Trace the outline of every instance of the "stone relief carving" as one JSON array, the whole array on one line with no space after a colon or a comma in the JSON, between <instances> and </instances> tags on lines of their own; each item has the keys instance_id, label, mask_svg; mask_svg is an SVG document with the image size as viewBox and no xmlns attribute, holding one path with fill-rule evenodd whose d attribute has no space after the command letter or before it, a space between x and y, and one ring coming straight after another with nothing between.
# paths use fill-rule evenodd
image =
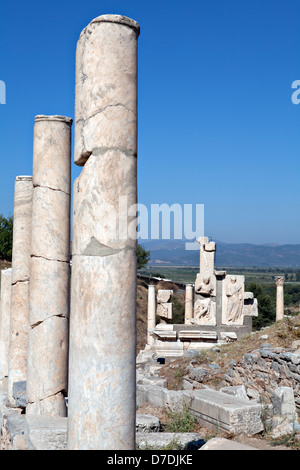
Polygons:
<instances>
[{"instance_id":1,"label":"stone relief carving","mask_svg":"<svg viewBox=\"0 0 300 470\"><path fill-rule=\"evenodd\" d=\"M224 283L223 310L223 323L228 324L243 324L243 315L244 293L244 276L226 276Z\"/></svg>"},{"instance_id":2,"label":"stone relief carving","mask_svg":"<svg viewBox=\"0 0 300 470\"><path fill-rule=\"evenodd\" d=\"M216 323L215 302L213 302L209 297L207 298L199 299L195 302L194 309L194 323L200 325L206 324L209 325L215 325Z\"/></svg>"}]
</instances>

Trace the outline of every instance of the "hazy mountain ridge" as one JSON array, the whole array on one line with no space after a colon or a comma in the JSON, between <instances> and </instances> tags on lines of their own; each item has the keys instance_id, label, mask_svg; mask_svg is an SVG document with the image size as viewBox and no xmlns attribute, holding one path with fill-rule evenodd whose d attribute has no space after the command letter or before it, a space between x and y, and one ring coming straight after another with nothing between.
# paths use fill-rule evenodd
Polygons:
<instances>
[{"instance_id":1,"label":"hazy mountain ridge","mask_svg":"<svg viewBox=\"0 0 300 470\"><path fill-rule=\"evenodd\" d=\"M215 266L252 267L289 267L300 268L300 244L294 244L278 245L270 243L269 244L257 245L248 243L232 244L216 241L216 253ZM185 250L185 240L138 240L148 250L150 250L150 265L181 266L199 266L199 250Z\"/></svg>"}]
</instances>

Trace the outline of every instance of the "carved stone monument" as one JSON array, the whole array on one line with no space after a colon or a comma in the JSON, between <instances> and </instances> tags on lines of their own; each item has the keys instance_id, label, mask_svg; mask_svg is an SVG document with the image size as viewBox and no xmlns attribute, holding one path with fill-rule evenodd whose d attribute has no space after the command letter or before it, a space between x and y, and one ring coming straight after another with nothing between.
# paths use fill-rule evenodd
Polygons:
<instances>
[{"instance_id":1,"label":"carved stone monument","mask_svg":"<svg viewBox=\"0 0 300 470\"><path fill-rule=\"evenodd\" d=\"M185 304L186 308L184 325L171 323L171 317L168 313L167 308L163 310L159 305L171 305L165 302L170 300L169 291L161 290L157 298L157 313L164 319L155 327L151 348L156 351L156 354L168 357L174 357L195 353L204 348L212 347L216 345L233 341L250 333L252 329L252 317L258 316L258 308L257 301L252 292L244 292L245 277L241 275L227 275L225 271L215 270L214 263L216 244L205 237L197 239L200 245L200 271L197 275L194 292L192 284L186 285L186 295Z\"/></svg>"},{"instance_id":2,"label":"carved stone monument","mask_svg":"<svg viewBox=\"0 0 300 470\"><path fill-rule=\"evenodd\" d=\"M232 325L243 325L244 294L244 276L238 276L226 275L223 285L223 293L222 316L222 320L223 324Z\"/></svg>"},{"instance_id":3,"label":"carved stone monument","mask_svg":"<svg viewBox=\"0 0 300 470\"><path fill-rule=\"evenodd\" d=\"M163 289L159 289L157 293L157 301L156 314L160 317L161 321L161 323L168 323L169 320L172 320L173 314L173 304L170 300L172 295L173 295L173 290Z\"/></svg>"},{"instance_id":4,"label":"carved stone monument","mask_svg":"<svg viewBox=\"0 0 300 470\"><path fill-rule=\"evenodd\" d=\"M198 294L213 296L217 295L216 294L216 279L214 271L214 259L216 248L215 242L209 242L209 239L206 237L201 237L197 240L200 245L200 271L196 278L195 287L195 292Z\"/></svg>"}]
</instances>

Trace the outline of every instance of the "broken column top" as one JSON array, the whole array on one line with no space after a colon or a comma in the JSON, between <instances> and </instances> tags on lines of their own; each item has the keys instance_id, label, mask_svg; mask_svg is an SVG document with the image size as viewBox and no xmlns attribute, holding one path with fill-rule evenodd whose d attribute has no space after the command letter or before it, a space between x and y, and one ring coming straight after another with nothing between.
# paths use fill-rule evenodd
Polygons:
<instances>
[{"instance_id":1,"label":"broken column top","mask_svg":"<svg viewBox=\"0 0 300 470\"><path fill-rule=\"evenodd\" d=\"M44 121L57 121L64 122L71 125L73 121L73 119L72 118L60 115L38 115L36 116L35 117L35 122Z\"/></svg>"},{"instance_id":2,"label":"broken column top","mask_svg":"<svg viewBox=\"0 0 300 470\"><path fill-rule=\"evenodd\" d=\"M125 25L134 29L139 36L140 32L140 27L138 23L134 20L130 18L120 15L110 14L106 14L95 18L91 21L87 27L82 30L81 35L84 34L89 25L96 23L106 22L107 23L116 23Z\"/></svg>"},{"instance_id":3,"label":"broken column top","mask_svg":"<svg viewBox=\"0 0 300 470\"><path fill-rule=\"evenodd\" d=\"M32 181L33 177L28 175L21 175L16 177L16 181Z\"/></svg>"}]
</instances>

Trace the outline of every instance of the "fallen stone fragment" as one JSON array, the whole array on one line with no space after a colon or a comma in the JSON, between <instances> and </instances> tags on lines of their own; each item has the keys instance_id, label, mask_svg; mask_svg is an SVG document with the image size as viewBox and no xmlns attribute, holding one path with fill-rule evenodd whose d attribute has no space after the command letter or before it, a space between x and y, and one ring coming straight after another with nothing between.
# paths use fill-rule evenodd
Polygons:
<instances>
[{"instance_id":1,"label":"fallen stone fragment","mask_svg":"<svg viewBox=\"0 0 300 470\"><path fill-rule=\"evenodd\" d=\"M223 438L213 438L206 442L199 450L258 450L256 448L230 440Z\"/></svg>"}]
</instances>

